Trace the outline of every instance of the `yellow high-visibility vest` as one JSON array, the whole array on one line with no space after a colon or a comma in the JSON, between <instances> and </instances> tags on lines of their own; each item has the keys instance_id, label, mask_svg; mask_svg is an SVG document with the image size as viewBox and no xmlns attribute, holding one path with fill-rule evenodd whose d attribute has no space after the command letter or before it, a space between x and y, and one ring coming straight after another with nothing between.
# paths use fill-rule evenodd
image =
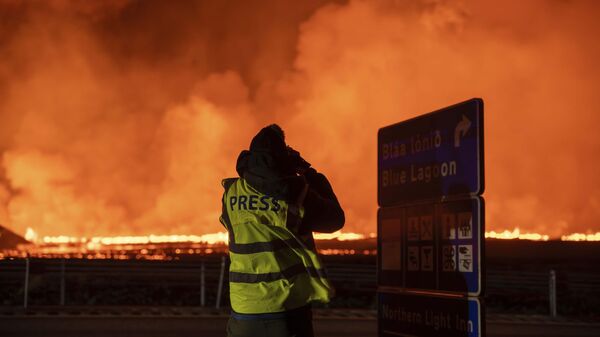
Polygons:
<instances>
[{"instance_id":1,"label":"yellow high-visibility vest","mask_svg":"<svg viewBox=\"0 0 600 337\"><path fill-rule=\"evenodd\" d=\"M296 204L290 204L259 192L253 188L242 178L223 179L225 190L223 197L223 213L220 219L229 231L230 272L229 277L231 306L235 312L245 314L272 313L290 310L301 307L313 301L329 302L333 292L317 254L311 232L301 237L296 232L304 213L304 209L301 205L302 199Z\"/></svg>"}]
</instances>

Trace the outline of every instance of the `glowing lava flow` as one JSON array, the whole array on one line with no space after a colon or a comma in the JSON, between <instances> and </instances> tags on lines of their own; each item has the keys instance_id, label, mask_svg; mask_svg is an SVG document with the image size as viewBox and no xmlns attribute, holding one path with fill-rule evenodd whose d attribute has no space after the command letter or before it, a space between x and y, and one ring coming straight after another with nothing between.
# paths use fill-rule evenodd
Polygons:
<instances>
[{"instance_id":1,"label":"glowing lava flow","mask_svg":"<svg viewBox=\"0 0 600 337\"><path fill-rule=\"evenodd\" d=\"M315 240L331 240L335 239L339 241L345 241L360 240L368 238L376 238L376 233L371 233L367 235L356 233L348 232L350 233L344 233L341 231L337 231L333 233L315 233L314 236Z\"/></svg>"},{"instance_id":2,"label":"glowing lava flow","mask_svg":"<svg viewBox=\"0 0 600 337\"><path fill-rule=\"evenodd\" d=\"M38 236L36 232L31 228L27 228L26 233L25 231L24 237L25 239L31 242L37 242Z\"/></svg>"},{"instance_id":3,"label":"glowing lava flow","mask_svg":"<svg viewBox=\"0 0 600 337\"><path fill-rule=\"evenodd\" d=\"M77 237L64 235L58 236L41 236L34 230L28 227L24 237L32 243L18 246L18 248L0 251L0 259L14 257L71 258L100 259L133 259L166 260L178 259L186 255L209 254L217 253L222 254L227 253L228 237L227 232L221 232L198 235L166 235L118 236ZM315 239L324 243L319 248L319 253L325 255L352 255L356 254L373 255L378 254L373 241L378 236L374 233L366 234L339 231L334 233L314 233ZM491 239L550 241L549 235L534 233L522 233L518 227L513 230L493 231L485 232L485 237ZM560 241L600 241L600 232L593 234L574 233L560 237Z\"/></svg>"},{"instance_id":4,"label":"glowing lava flow","mask_svg":"<svg viewBox=\"0 0 600 337\"><path fill-rule=\"evenodd\" d=\"M172 243L202 243L212 245L223 244L228 245L228 236L226 232L221 232L198 235L156 235L152 234L143 236L101 236L88 238L84 237L60 236L45 236L39 239L37 234L33 229L28 228L25 235L26 239L34 243L53 244L87 244L88 246L133 245L155 244ZM551 236L538 233L522 233L518 227L511 231L507 230L500 232L493 231L485 232L485 238L496 239L514 239L538 241L549 241ZM349 241L377 238L375 233L365 234L338 231L333 233L314 233L315 240L326 240ZM600 241L600 232L592 234L575 233L561 236L560 241Z\"/></svg>"},{"instance_id":5,"label":"glowing lava flow","mask_svg":"<svg viewBox=\"0 0 600 337\"><path fill-rule=\"evenodd\" d=\"M565 235L561 236L561 241L600 241L600 232L598 232L594 234L572 233L574 234Z\"/></svg>"},{"instance_id":6,"label":"glowing lava flow","mask_svg":"<svg viewBox=\"0 0 600 337\"><path fill-rule=\"evenodd\" d=\"M33 229L29 228L26 231L26 237L32 244L21 245L17 250L0 251L0 258L7 257L28 257L78 258L97 259L137 259L166 260L177 259L184 255L226 253L228 244L228 234L224 232L211 233L202 235L158 235L128 236L113 236L79 237L62 235L58 236L46 236L40 237ZM353 233L346 233L339 231L331 234L315 234L315 240L335 242L340 242L373 239L377 236L374 232L368 235ZM335 248L318 249L321 254L329 255L376 254L376 250L365 246L356 250L349 247L334 244Z\"/></svg>"},{"instance_id":7,"label":"glowing lava flow","mask_svg":"<svg viewBox=\"0 0 600 337\"><path fill-rule=\"evenodd\" d=\"M228 234L225 232L218 232L201 235L161 235L133 236L93 237L89 238L83 237L59 236L44 236L41 241L46 244L69 244L86 243L106 245L148 244L171 243L204 243L213 245L216 244L228 244ZM333 240L344 241L361 240L367 238L375 238L377 234L373 233L366 235L352 232L346 233L339 231L332 233L316 233L314 236L316 240ZM27 240L34 242L38 242L38 236L34 230L28 228L25 236Z\"/></svg>"},{"instance_id":8,"label":"glowing lava flow","mask_svg":"<svg viewBox=\"0 0 600 337\"><path fill-rule=\"evenodd\" d=\"M485 232L485 238L500 239L519 239L524 240L543 241L547 241L550 239L549 235L545 235L537 233L521 233L519 228L515 228L512 232L508 230L501 232L489 231L491 232Z\"/></svg>"},{"instance_id":9,"label":"glowing lava flow","mask_svg":"<svg viewBox=\"0 0 600 337\"><path fill-rule=\"evenodd\" d=\"M156 235L152 234L145 236L125 236L103 237L94 237L88 238L84 237L54 236L46 236L42 238L42 242L46 244L57 244L82 243L108 245L145 244L174 243L196 243L217 244L221 243L226 244L228 243L228 237L226 232L218 232L201 235ZM37 240L29 240L35 242Z\"/></svg>"}]
</instances>

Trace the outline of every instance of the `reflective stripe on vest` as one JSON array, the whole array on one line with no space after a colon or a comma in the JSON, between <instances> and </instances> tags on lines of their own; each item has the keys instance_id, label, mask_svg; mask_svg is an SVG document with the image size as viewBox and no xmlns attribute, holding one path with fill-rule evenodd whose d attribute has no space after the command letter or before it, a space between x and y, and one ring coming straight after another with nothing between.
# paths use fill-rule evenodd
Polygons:
<instances>
[{"instance_id":1,"label":"reflective stripe on vest","mask_svg":"<svg viewBox=\"0 0 600 337\"><path fill-rule=\"evenodd\" d=\"M230 296L232 308L235 312L248 314L280 312L294 309L303 306L312 301L328 302L333 292L315 250L311 233L304 238L294 233L303 216L305 209L296 205L290 205L284 201L275 199L260 193L247 184L244 179L224 180L225 192L223 198L223 215L221 220L229 231L230 271L229 277L230 285Z\"/></svg>"}]
</instances>

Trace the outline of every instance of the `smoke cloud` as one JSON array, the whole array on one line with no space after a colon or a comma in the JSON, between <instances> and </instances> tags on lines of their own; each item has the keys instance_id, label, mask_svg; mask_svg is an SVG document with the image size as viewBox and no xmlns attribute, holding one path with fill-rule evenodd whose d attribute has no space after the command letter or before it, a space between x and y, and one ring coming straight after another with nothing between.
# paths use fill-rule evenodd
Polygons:
<instances>
[{"instance_id":1,"label":"smoke cloud","mask_svg":"<svg viewBox=\"0 0 600 337\"><path fill-rule=\"evenodd\" d=\"M467 1L293 1L201 1L179 2L149 1L66 1L28 2L0 0L0 222L21 234L30 226L43 235L198 234L222 230L218 220L222 178L235 175L235 161L240 150L247 147L252 136L265 124L276 122L284 127L289 141L319 170L328 175L347 214L347 231L375 232L376 204L376 131L381 127L473 97L483 97L486 104L486 192L488 229L499 230L517 228L554 235L600 230L600 139L595 130L600 121L599 71L600 46L593 42L600 30L599 3L546 0L519 2Z\"/></svg>"}]
</instances>

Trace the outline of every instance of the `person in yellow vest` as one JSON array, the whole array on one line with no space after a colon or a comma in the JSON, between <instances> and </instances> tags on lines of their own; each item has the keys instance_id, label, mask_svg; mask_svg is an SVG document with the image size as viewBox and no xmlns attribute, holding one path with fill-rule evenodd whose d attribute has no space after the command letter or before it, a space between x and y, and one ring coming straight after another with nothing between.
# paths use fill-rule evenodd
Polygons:
<instances>
[{"instance_id":1,"label":"person in yellow vest","mask_svg":"<svg viewBox=\"0 0 600 337\"><path fill-rule=\"evenodd\" d=\"M229 281L232 312L227 327L228 337L313 337L311 302L318 301L327 303L333 295L333 289L327 278L324 268L317 254L312 232L333 232L342 228L345 221L344 213L326 177L317 171L294 150L286 145L284 132L278 125L274 124L261 129L251 142L249 150L242 151L238 157L236 169L240 177L224 179L222 184L225 189L222 200L223 207L220 221L228 229L230 262Z\"/></svg>"}]
</instances>

